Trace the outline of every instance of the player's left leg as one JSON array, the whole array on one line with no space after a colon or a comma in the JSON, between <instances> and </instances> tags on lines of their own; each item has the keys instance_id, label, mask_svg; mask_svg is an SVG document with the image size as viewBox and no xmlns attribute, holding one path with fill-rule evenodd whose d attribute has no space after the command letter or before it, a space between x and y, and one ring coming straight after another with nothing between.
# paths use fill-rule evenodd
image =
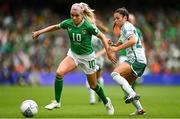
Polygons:
<instances>
[{"instance_id":1,"label":"player's left leg","mask_svg":"<svg viewBox=\"0 0 180 119\"><path fill-rule=\"evenodd\" d=\"M94 90L91 89L87 80L86 81L86 87L88 91L89 97L89 103L91 104L95 104L96 102L95 94ZM103 89L104 84L104 80L102 76L101 75L101 70L99 70L96 72L97 82ZM101 102L101 99L98 95L98 102Z\"/></svg>"},{"instance_id":2,"label":"player's left leg","mask_svg":"<svg viewBox=\"0 0 180 119\"><path fill-rule=\"evenodd\" d=\"M133 105L136 109L137 110L129 115L141 115L145 113L145 112L139 100L133 100L132 103ZM126 78L130 85L132 85L135 81L137 78L134 74L130 73L132 74L128 74L124 75L126 74L122 75Z\"/></svg>"},{"instance_id":3,"label":"player's left leg","mask_svg":"<svg viewBox=\"0 0 180 119\"><path fill-rule=\"evenodd\" d=\"M114 108L112 104L110 99L107 97L106 96L103 89L102 88L102 87L97 84L96 75L96 73L92 73L94 74L87 74L87 79L92 90L93 89L101 99L106 107L109 115L113 115L114 113Z\"/></svg>"},{"instance_id":4,"label":"player's left leg","mask_svg":"<svg viewBox=\"0 0 180 119\"><path fill-rule=\"evenodd\" d=\"M81 64L80 66L83 71L85 72L90 88L94 90L96 93L101 99L106 107L107 111L109 115L113 115L114 113L114 108L112 104L111 105L111 100L107 97L106 96L103 89L102 88L97 82L97 77L96 75L97 69L96 65L97 66L95 57L95 53L92 53L92 54L85 56L81 57L79 60Z\"/></svg>"},{"instance_id":5,"label":"player's left leg","mask_svg":"<svg viewBox=\"0 0 180 119\"><path fill-rule=\"evenodd\" d=\"M101 73L101 69L99 69L96 74L97 78L97 82L104 90L104 80L102 76L101 75L102 71ZM98 96L98 102L101 102L101 100Z\"/></svg>"}]
</instances>

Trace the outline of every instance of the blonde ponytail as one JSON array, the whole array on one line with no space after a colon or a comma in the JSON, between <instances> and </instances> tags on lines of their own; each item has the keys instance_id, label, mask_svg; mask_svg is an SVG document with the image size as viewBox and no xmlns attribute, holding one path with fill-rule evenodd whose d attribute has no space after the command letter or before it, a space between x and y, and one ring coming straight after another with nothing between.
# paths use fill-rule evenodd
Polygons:
<instances>
[{"instance_id":1,"label":"blonde ponytail","mask_svg":"<svg viewBox=\"0 0 180 119\"><path fill-rule=\"evenodd\" d=\"M88 4L82 2L80 3L79 4L83 10L83 14L85 19L86 19L90 22L92 22L96 19L95 18L94 10L89 7Z\"/></svg>"}]
</instances>

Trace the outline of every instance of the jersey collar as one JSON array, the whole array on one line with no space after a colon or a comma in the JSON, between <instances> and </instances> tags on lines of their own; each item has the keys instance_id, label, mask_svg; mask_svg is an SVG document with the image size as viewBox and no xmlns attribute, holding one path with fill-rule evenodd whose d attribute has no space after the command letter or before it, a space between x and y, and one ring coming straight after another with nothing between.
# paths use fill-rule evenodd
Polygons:
<instances>
[{"instance_id":1,"label":"jersey collar","mask_svg":"<svg viewBox=\"0 0 180 119\"><path fill-rule=\"evenodd\" d=\"M78 25L73 24L77 27L80 27L84 22L86 20L83 19L81 23Z\"/></svg>"}]
</instances>

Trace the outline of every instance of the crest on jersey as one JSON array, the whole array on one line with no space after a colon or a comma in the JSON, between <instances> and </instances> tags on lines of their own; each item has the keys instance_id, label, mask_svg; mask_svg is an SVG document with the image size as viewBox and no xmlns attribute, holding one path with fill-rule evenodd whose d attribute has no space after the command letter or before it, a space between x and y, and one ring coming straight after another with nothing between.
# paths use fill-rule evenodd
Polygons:
<instances>
[{"instance_id":1,"label":"crest on jersey","mask_svg":"<svg viewBox=\"0 0 180 119\"><path fill-rule=\"evenodd\" d=\"M71 31L72 29L73 28L68 28L68 31Z\"/></svg>"},{"instance_id":2,"label":"crest on jersey","mask_svg":"<svg viewBox=\"0 0 180 119\"><path fill-rule=\"evenodd\" d=\"M87 34L87 30L83 29L82 32L82 34Z\"/></svg>"}]
</instances>

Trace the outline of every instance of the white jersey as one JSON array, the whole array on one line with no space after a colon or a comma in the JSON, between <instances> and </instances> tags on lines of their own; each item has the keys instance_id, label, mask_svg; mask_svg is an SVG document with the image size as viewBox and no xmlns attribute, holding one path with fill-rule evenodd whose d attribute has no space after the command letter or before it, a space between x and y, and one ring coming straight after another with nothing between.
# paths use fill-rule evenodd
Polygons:
<instances>
[{"instance_id":1,"label":"white jersey","mask_svg":"<svg viewBox=\"0 0 180 119\"><path fill-rule=\"evenodd\" d=\"M95 52L96 52L100 51L103 47L103 46L100 39L99 39L95 36L93 34L92 39L92 45Z\"/></svg>"},{"instance_id":2,"label":"white jersey","mask_svg":"<svg viewBox=\"0 0 180 119\"><path fill-rule=\"evenodd\" d=\"M126 48L126 53L127 53L126 55L128 59L128 61L131 61L133 63L135 60L141 63L147 64L147 61L145 55L145 51L143 47L142 46L141 41L139 37L136 29L131 23L127 22L125 22L121 29L121 35L119 39L120 42L123 43L127 42L129 38L133 35L135 37L135 41L136 41L134 45L130 47Z\"/></svg>"},{"instance_id":3,"label":"white jersey","mask_svg":"<svg viewBox=\"0 0 180 119\"><path fill-rule=\"evenodd\" d=\"M97 38L97 37L93 35L92 38L92 45L95 52L96 53L101 50L102 50L103 46L101 40ZM104 64L104 58L105 57L101 56L97 58L96 57L96 62L100 69L102 69Z\"/></svg>"}]
</instances>

